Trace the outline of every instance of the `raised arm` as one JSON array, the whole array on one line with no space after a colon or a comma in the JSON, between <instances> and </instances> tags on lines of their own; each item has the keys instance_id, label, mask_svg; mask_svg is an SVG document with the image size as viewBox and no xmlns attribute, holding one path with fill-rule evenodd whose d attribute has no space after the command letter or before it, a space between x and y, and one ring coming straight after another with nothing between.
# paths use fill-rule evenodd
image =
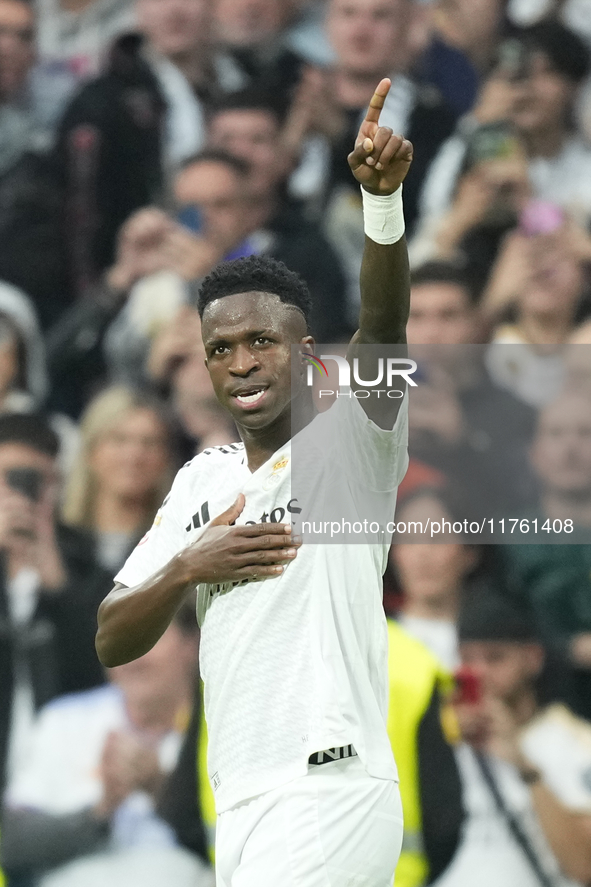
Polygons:
<instances>
[{"instance_id":1,"label":"raised arm","mask_svg":"<svg viewBox=\"0 0 591 887\"><path fill-rule=\"evenodd\" d=\"M367 345L405 345L410 301L410 284L409 265L402 208L402 185L412 161L413 148L410 142L394 134L390 128L379 126L380 114L392 83L385 78L377 87L358 135L354 149L347 159L353 174L362 187L364 210L365 244L360 278L361 300L359 328L351 340L348 355L350 364L357 357L362 378L376 378L377 355L357 346ZM397 416L400 400L381 398L377 391L372 391L371 396L358 400L367 414L376 424L389 429ZM405 391L405 380L400 377L400 390ZM403 348L395 356L404 357L407 352ZM394 356L391 351L381 356ZM353 381L352 388L361 387Z\"/></svg>"},{"instance_id":2,"label":"raised arm","mask_svg":"<svg viewBox=\"0 0 591 887\"><path fill-rule=\"evenodd\" d=\"M358 331L354 337L353 342L373 344L397 344L406 342L406 326L409 310L410 290L408 256L401 207L402 185L411 163L413 149L410 142L395 134L390 128L379 126L380 114L391 85L387 78L378 85L358 134L355 147L348 160L352 173L364 190L365 245L361 275L361 305Z\"/></svg>"}]
</instances>

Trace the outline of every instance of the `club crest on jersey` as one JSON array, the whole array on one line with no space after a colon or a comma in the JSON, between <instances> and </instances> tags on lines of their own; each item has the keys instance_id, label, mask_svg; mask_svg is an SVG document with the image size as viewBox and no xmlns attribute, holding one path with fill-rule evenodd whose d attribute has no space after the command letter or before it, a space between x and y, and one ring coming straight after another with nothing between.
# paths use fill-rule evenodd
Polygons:
<instances>
[{"instance_id":1,"label":"club crest on jersey","mask_svg":"<svg viewBox=\"0 0 591 887\"><path fill-rule=\"evenodd\" d=\"M142 545L149 539L150 533L152 529L159 526L162 520L162 513L160 509L156 514L151 528L145 534L139 542L138 545Z\"/></svg>"},{"instance_id":2,"label":"club crest on jersey","mask_svg":"<svg viewBox=\"0 0 591 887\"><path fill-rule=\"evenodd\" d=\"M280 473L289 463L289 458L285 455L273 465L271 473L262 485L262 487L266 492L275 486L280 483L281 479Z\"/></svg>"}]
</instances>

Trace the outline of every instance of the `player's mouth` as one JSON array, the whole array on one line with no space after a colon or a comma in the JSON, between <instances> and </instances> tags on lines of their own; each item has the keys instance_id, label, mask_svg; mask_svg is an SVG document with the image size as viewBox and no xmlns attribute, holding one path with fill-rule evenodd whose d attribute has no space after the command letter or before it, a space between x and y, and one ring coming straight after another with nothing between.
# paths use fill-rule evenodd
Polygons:
<instances>
[{"instance_id":1,"label":"player's mouth","mask_svg":"<svg viewBox=\"0 0 591 887\"><path fill-rule=\"evenodd\" d=\"M255 388L243 389L233 393L232 395L236 402L244 409L252 408L259 405L265 397L268 388L264 386L260 386Z\"/></svg>"}]
</instances>

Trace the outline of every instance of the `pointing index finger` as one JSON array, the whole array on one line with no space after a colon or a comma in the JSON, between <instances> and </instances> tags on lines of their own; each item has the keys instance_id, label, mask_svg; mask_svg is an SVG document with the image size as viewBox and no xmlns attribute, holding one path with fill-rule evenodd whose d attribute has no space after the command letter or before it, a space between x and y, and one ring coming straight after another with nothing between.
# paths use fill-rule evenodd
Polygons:
<instances>
[{"instance_id":1,"label":"pointing index finger","mask_svg":"<svg viewBox=\"0 0 591 887\"><path fill-rule=\"evenodd\" d=\"M391 86L391 81L387 78L381 80L374 93L371 100L364 121L377 124L379 122L380 114Z\"/></svg>"}]
</instances>

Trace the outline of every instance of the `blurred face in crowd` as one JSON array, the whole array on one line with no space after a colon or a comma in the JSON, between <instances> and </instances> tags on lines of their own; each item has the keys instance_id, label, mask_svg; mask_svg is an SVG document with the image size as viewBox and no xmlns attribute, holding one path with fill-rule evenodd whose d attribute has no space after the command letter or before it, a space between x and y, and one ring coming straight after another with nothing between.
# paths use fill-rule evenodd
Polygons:
<instances>
[{"instance_id":1,"label":"blurred face in crowd","mask_svg":"<svg viewBox=\"0 0 591 887\"><path fill-rule=\"evenodd\" d=\"M591 495L591 398L572 393L560 396L543 410L540 415L531 453L532 463L538 477L547 491L571 498L588 500Z\"/></svg>"},{"instance_id":2,"label":"blurred face in crowd","mask_svg":"<svg viewBox=\"0 0 591 887\"><path fill-rule=\"evenodd\" d=\"M277 36L286 23L293 8L291 0L214 0L216 33L222 42L234 47L256 47Z\"/></svg>"},{"instance_id":3,"label":"blurred face in crowd","mask_svg":"<svg viewBox=\"0 0 591 887\"><path fill-rule=\"evenodd\" d=\"M270 186L276 184L281 173L278 154L279 121L272 111L261 108L251 109L235 109L221 110L211 118L209 129L209 141L212 147L220 148L249 163L251 170L250 179L254 193L267 192Z\"/></svg>"},{"instance_id":4,"label":"blurred face in crowd","mask_svg":"<svg viewBox=\"0 0 591 887\"><path fill-rule=\"evenodd\" d=\"M196 439L207 437L214 427L228 426L227 414L222 410L215 394L205 362L206 355L201 332L201 323L197 310L186 307L183 319L184 328L190 332L191 345L183 359L176 368L171 379L171 397L174 411L189 434ZM225 438L220 443L226 442Z\"/></svg>"},{"instance_id":5,"label":"blurred face in crowd","mask_svg":"<svg viewBox=\"0 0 591 887\"><path fill-rule=\"evenodd\" d=\"M99 438L89 456L90 467L96 484L117 498L139 500L150 497L161 484L164 472L168 470L170 455L167 431L159 418L150 408L132 408Z\"/></svg>"},{"instance_id":6,"label":"blurred face in crowd","mask_svg":"<svg viewBox=\"0 0 591 887\"><path fill-rule=\"evenodd\" d=\"M31 5L17 0L0 0L0 100L10 100L24 87L29 72L35 60L35 28L34 13Z\"/></svg>"},{"instance_id":7,"label":"blurred face in crowd","mask_svg":"<svg viewBox=\"0 0 591 887\"><path fill-rule=\"evenodd\" d=\"M139 29L160 53L172 59L181 57L205 45L209 41L211 16L209 0L137 0L136 13Z\"/></svg>"},{"instance_id":8,"label":"blurred face in crowd","mask_svg":"<svg viewBox=\"0 0 591 887\"><path fill-rule=\"evenodd\" d=\"M240 243L248 229L248 194L247 183L242 175L230 165L216 160L205 160L191 164L179 173L175 182L175 194L178 207L182 210L188 208L197 208L202 222L203 234L215 243L223 244L227 249Z\"/></svg>"},{"instance_id":9,"label":"blurred face in crowd","mask_svg":"<svg viewBox=\"0 0 591 887\"><path fill-rule=\"evenodd\" d=\"M547 129L555 130L557 125L563 126L574 98L576 87L569 79L554 69L549 58L542 52L537 52L532 55L525 77L514 82L514 91L513 102L510 114L512 122L523 133L541 133Z\"/></svg>"},{"instance_id":10,"label":"blurred face in crowd","mask_svg":"<svg viewBox=\"0 0 591 887\"><path fill-rule=\"evenodd\" d=\"M470 54L471 50L482 51L483 44L488 45L495 39L497 30L501 22L506 0L439 0L438 6L441 11L453 24L454 45Z\"/></svg>"},{"instance_id":11,"label":"blurred face in crowd","mask_svg":"<svg viewBox=\"0 0 591 887\"><path fill-rule=\"evenodd\" d=\"M529 688L540 672L544 661L543 647L536 643L494 640L463 641L460 646L461 662L479 676L484 693L511 705Z\"/></svg>"},{"instance_id":12,"label":"blurred face in crowd","mask_svg":"<svg viewBox=\"0 0 591 887\"><path fill-rule=\"evenodd\" d=\"M411 14L410 0L330 0L327 21L328 37L336 54L338 67L357 77L382 77L395 68L404 69L408 54L406 46Z\"/></svg>"},{"instance_id":13,"label":"blurred face in crowd","mask_svg":"<svg viewBox=\"0 0 591 887\"><path fill-rule=\"evenodd\" d=\"M407 340L410 345L431 344L453 345L473 343L477 336L477 321L476 312L470 301L469 294L462 285L448 282L431 282L412 286L410 312L407 328Z\"/></svg>"},{"instance_id":14,"label":"blurred face in crowd","mask_svg":"<svg viewBox=\"0 0 591 887\"><path fill-rule=\"evenodd\" d=\"M6 492L9 488L6 482L6 472L12 469L33 469L42 476L42 482L39 492L39 500L49 491L54 494L56 501L59 487L59 474L55 461L52 457L25 444L14 442L0 443L0 491Z\"/></svg>"},{"instance_id":15,"label":"blurred face in crowd","mask_svg":"<svg viewBox=\"0 0 591 887\"><path fill-rule=\"evenodd\" d=\"M191 679L197 656L198 644L195 634L185 632L173 622L159 640L149 652L134 661L108 670L110 681L119 686L128 700L133 700L135 705L141 705L142 701L148 702L161 699L164 703L170 695L177 696L179 687L186 686Z\"/></svg>"},{"instance_id":16,"label":"blurred face in crowd","mask_svg":"<svg viewBox=\"0 0 591 887\"><path fill-rule=\"evenodd\" d=\"M482 188L487 195L487 205L482 217L482 223L502 227L516 224L519 215L530 197L531 189L525 152L519 147L512 156L489 159L478 163L462 177L459 188L469 180L472 187Z\"/></svg>"},{"instance_id":17,"label":"blurred face in crowd","mask_svg":"<svg viewBox=\"0 0 591 887\"><path fill-rule=\"evenodd\" d=\"M582 291L584 279L583 265L570 249L565 232L561 231L555 234L538 236L532 239L530 261L531 272L529 280L518 299L518 307L521 315L528 315L546 319L552 318L569 320L574 316Z\"/></svg>"},{"instance_id":18,"label":"blurred face in crowd","mask_svg":"<svg viewBox=\"0 0 591 887\"><path fill-rule=\"evenodd\" d=\"M450 596L456 596L461 589L466 576L474 567L476 562L476 554L473 548L461 543L452 541L441 543L406 542L393 545L391 552L391 558L399 579L401 588L406 598L414 603L435 604L449 600ZM454 522L443 505L435 496L425 495L414 498L397 510L396 523L420 522L425 528L429 520ZM421 538L413 533L414 538Z\"/></svg>"}]
</instances>

